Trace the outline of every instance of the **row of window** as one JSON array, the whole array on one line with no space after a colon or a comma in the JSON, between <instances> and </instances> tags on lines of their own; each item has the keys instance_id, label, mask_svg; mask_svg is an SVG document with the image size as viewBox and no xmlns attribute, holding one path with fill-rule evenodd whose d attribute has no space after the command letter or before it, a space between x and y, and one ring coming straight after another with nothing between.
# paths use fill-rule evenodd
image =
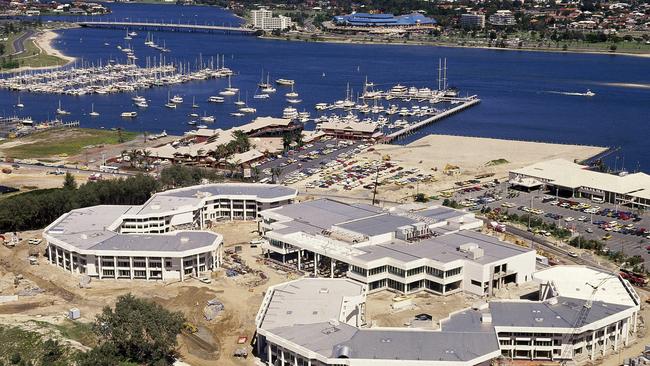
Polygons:
<instances>
[{"instance_id":1,"label":"row of window","mask_svg":"<svg viewBox=\"0 0 650 366\"><path fill-rule=\"evenodd\" d=\"M440 278L445 278L458 275L462 273L462 266L445 271L431 267L425 266L415 268L407 270L406 271L400 268L386 265L367 270L363 268L355 266L352 266L352 272L364 276L372 276L387 272L400 277L408 277L417 275L425 272L429 275Z\"/></svg>"}]
</instances>

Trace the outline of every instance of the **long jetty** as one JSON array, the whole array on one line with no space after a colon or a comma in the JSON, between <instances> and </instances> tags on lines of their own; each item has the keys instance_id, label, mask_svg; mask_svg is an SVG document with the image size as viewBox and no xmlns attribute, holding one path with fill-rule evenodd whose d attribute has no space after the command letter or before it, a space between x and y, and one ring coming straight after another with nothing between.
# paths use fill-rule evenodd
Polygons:
<instances>
[{"instance_id":1,"label":"long jetty","mask_svg":"<svg viewBox=\"0 0 650 366\"><path fill-rule=\"evenodd\" d=\"M390 142L401 137L413 132L427 125L438 121L480 103L481 101L476 95L472 95L472 96L465 98L463 102L459 105L455 107L444 111L431 117L389 134L384 137L384 142Z\"/></svg>"},{"instance_id":2,"label":"long jetty","mask_svg":"<svg viewBox=\"0 0 650 366\"><path fill-rule=\"evenodd\" d=\"M214 32L223 33L232 33L250 35L255 34L256 30L248 28L225 26L190 24L155 22L136 22L114 21L84 21L76 23L81 27L98 28L123 29L151 30L152 31L170 31L177 32L181 31L190 32L206 32L210 33Z\"/></svg>"}]
</instances>

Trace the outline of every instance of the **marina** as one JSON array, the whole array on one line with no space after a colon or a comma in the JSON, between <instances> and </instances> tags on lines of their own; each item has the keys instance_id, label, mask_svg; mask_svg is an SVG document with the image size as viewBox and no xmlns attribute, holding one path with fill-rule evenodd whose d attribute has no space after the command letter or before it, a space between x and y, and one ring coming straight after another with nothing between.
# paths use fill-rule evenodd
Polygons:
<instances>
[{"instance_id":1,"label":"marina","mask_svg":"<svg viewBox=\"0 0 650 366\"><path fill-rule=\"evenodd\" d=\"M647 72L647 59L636 57L475 49L388 45L336 44L271 40L235 34L144 31L128 27L139 34L129 42L138 58L132 62L145 68L148 60L161 57L161 52L143 44L148 38L170 50L162 56L179 64L196 64L201 55L205 60L220 54L237 74L232 75L232 84L241 90L242 99L249 92L248 106L257 109L256 116L281 116L283 109L292 106L299 111L310 110L313 119L341 110L313 110L318 103L332 104L344 99L346 83L350 83L361 96L366 75L374 80L374 89L388 90L396 84L435 89L439 57L446 57L452 68L448 72L449 86L480 97L482 103L393 140L397 144L405 144L432 133L560 143L623 147L605 159L612 165L624 156L629 169L638 166L646 172L650 167L650 151L646 148L649 129L647 123L649 90L641 86L650 84ZM139 117L128 121L118 117L121 112L135 110L131 93L73 95L34 93L0 90L0 115L25 117L30 116L36 120L51 120L60 98L64 107L84 127L122 128L153 133L164 130L177 136L196 128L187 124L191 98L195 97L199 113L215 116L214 128L226 129L248 122L248 117L238 116L238 107L231 103L238 98L218 96L227 85L227 79L221 78L169 85L161 88L140 89L136 92L147 99L149 107L136 110ZM204 24L240 26L241 20L225 10L209 7L111 3L111 15L92 17L98 20ZM51 45L65 54L95 65L111 59L122 65L128 62L126 53L116 49L116 45L129 46L124 39L126 29L105 29L85 27L60 31ZM291 89L274 83L279 79L294 80L302 102L293 106L284 96ZM443 104L394 99L383 103L386 110L391 104L418 104L442 110ZM185 98L186 102L173 109L165 108L168 90ZM399 116L400 107L394 114L382 116L391 120L385 127L401 119L422 120L432 116ZM585 93L588 89L596 95L581 97L547 92ZM356 112L360 121L369 117L377 120L380 114ZM269 89L258 87L262 75L272 85ZM89 116L93 103L100 116ZM306 122L305 129L316 129L316 123ZM40 17L43 22L66 18ZM366 103L372 111L375 101L369 98ZM255 98L263 93L270 97ZM382 108L378 99L376 109ZM352 98L356 104L365 104Z\"/></svg>"},{"instance_id":2,"label":"marina","mask_svg":"<svg viewBox=\"0 0 650 366\"><path fill-rule=\"evenodd\" d=\"M131 92L138 90L159 86L165 86L199 80L227 77L233 74L232 70L222 67L202 66L193 70L186 65L160 62L156 64L154 60L154 66L140 67L135 64L114 64L57 70L45 72L37 72L21 74L0 80L0 88L23 92L58 94L64 94L76 96L91 94L107 94Z\"/></svg>"}]
</instances>

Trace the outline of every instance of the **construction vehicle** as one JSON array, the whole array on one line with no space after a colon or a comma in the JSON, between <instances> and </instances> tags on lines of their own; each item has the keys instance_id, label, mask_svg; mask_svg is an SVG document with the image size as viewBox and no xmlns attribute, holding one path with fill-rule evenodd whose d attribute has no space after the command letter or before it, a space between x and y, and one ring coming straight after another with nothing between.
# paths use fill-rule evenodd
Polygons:
<instances>
[{"instance_id":1,"label":"construction vehicle","mask_svg":"<svg viewBox=\"0 0 650 366\"><path fill-rule=\"evenodd\" d=\"M198 327L194 324L190 322L184 322L182 326L182 327L181 331L186 334L193 334L197 332L198 332Z\"/></svg>"}]
</instances>

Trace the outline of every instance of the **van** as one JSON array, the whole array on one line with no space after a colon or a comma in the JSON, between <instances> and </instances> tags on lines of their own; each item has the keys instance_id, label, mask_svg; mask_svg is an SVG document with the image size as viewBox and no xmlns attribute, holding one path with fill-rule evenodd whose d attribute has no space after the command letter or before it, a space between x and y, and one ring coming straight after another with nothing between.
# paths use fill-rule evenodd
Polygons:
<instances>
[{"instance_id":1,"label":"van","mask_svg":"<svg viewBox=\"0 0 650 366\"><path fill-rule=\"evenodd\" d=\"M604 203L604 199L601 197L596 196L592 196L591 199L592 202L601 204Z\"/></svg>"}]
</instances>

